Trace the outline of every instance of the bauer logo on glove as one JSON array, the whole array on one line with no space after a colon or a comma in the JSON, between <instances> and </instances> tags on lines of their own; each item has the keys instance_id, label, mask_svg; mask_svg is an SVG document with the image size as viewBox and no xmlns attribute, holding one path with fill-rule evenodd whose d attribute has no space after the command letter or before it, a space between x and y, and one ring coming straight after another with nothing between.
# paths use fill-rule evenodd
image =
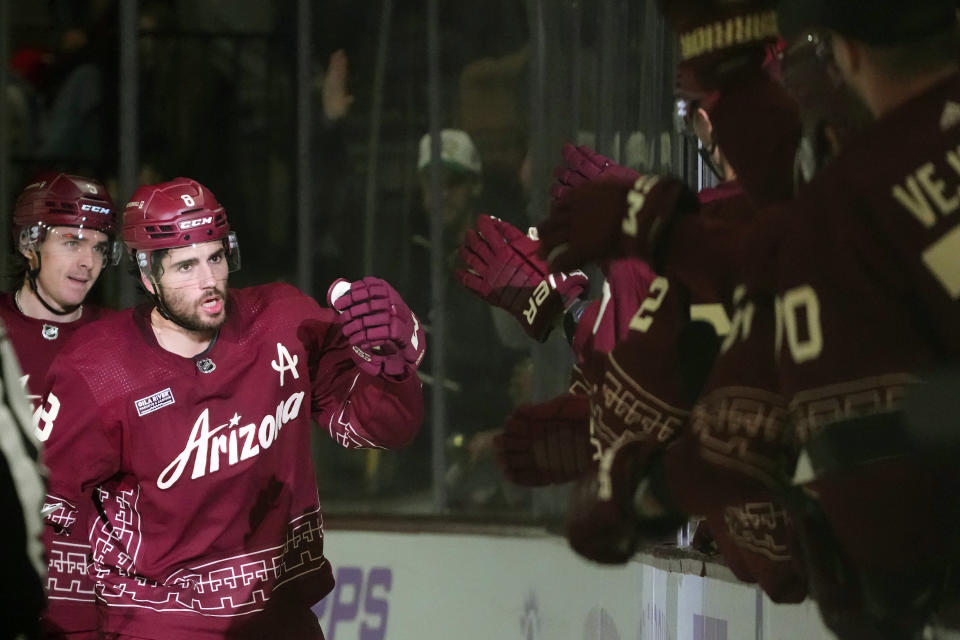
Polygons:
<instances>
[{"instance_id":1,"label":"bauer logo on glove","mask_svg":"<svg viewBox=\"0 0 960 640\"><path fill-rule=\"evenodd\" d=\"M468 230L465 240L458 253L467 268L457 270L457 279L464 287L492 305L506 310L517 319L526 333L538 341L544 341L564 311L586 292L589 280L582 271L551 274L546 262L537 256L539 244L535 234L526 235L505 221L484 214L478 217L475 229Z\"/></svg>"}]
</instances>

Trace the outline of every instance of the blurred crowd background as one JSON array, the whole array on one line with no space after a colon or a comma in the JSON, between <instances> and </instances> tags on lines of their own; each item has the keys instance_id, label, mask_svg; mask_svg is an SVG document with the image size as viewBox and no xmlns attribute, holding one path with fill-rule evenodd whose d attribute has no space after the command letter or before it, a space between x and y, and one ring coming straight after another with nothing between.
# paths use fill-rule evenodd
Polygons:
<instances>
[{"instance_id":1,"label":"blurred crowd background","mask_svg":"<svg viewBox=\"0 0 960 640\"><path fill-rule=\"evenodd\" d=\"M504 483L490 452L492 433L515 406L553 396L566 386L571 361L559 330L542 346L528 342L511 320L460 289L453 279L456 246L479 212L491 213L525 229L546 214L550 181L563 141L586 144L636 170L675 173L699 188L706 179L694 146L673 127L673 41L648 0L97 0L0 1L0 45L5 61L0 78L0 197L7 213L20 189L38 169L57 169L104 179L120 207L137 186L187 175L207 185L224 205L239 236L243 266L230 280L235 287L281 279L297 285L322 302L333 279L373 275L390 280L428 326L428 354L421 372L429 405L428 423L412 446L400 452L343 451L318 430L315 447L321 501L329 513L437 514L510 521L549 520L561 514L566 500L560 489L527 490ZM105 273L92 298L116 309L139 302L134 282L125 265ZM601 275L592 278L591 296L600 296ZM440 162L431 163L431 150L440 148ZM3 216L5 239L10 215Z\"/></svg>"}]
</instances>

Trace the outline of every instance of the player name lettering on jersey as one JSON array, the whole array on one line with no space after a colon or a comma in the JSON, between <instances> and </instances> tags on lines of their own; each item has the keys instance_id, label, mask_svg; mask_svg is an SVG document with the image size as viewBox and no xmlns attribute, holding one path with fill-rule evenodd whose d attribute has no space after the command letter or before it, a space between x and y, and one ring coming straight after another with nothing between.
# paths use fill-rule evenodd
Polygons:
<instances>
[{"instance_id":1,"label":"player name lettering on jersey","mask_svg":"<svg viewBox=\"0 0 960 640\"><path fill-rule=\"evenodd\" d=\"M933 162L926 162L906 177L901 184L897 184L892 187L892 196L927 229L933 227L939 219L955 212L960 206L960 147L946 153L945 163L955 172L950 178L944 178L940 175L948 171L945 166L939 171Z\"/></svg>"},{"instance_id":2,"label":"player name lettering on jersey","mask_svg":"<svg viewBox=\"0 0 960 640\"><path fill-rule=\"evenodd\" d=\"M932 162L925 163L905 178L903 183L892 186L892 196L926 229L932 228L941 218L946 217L960 209L960 147L946 152L945 165L938 167ZM938 235L937 239L924 249L922 257L924 263L931 273L952 298L960 300L960 268L955 258L960 250L960 224Z\"/></svg>"},{"instance_id":3,"label":"player name lettering on jersey","mask_svg":"<svg viewBox=\"0 0 960 640\"><path fill-rule=\"evenodd\" d=\"M258 421L240 426L240 417L236 412L230 420L211 429L210 425L209 408L205 408L196 420L185 448L164 470L157 479L157 487L164 490L173 486L180 478L188 462L193 458L191 480L219 471L221 467L221 456L225 456L226 467L257 456L262 450L268 449L279 436L282 426L298 419L305 393L299 390L278 403L274 414L267 414Z\"/></svg>"}]
</instances>

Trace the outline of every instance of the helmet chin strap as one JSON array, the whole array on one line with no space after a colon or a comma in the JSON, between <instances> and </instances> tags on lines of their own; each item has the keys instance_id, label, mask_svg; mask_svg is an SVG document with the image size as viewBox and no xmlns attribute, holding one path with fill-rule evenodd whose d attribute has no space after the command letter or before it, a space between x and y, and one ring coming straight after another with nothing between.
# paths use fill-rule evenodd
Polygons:
<instances>
[{"instance_id":1,"label":"helmet chin strap","mask_svg":"<svg viewBox=\"0 0 960 640\"><path fill-rule=\"evenodd\" d=\"M698 153L703 163L719 182L725 182L726 178L723 173L722 169L718 165L713 155L717 147L716 143L713 143L708 146L703 145L699 146Z\"/></svg>"},{"instance_id":2,"label":"helmet chin strap","mask_svg":"<svg viewBox=\"0 0 960 640\"><path fill-rule=\"evenodd\" d=\"M163 318L181 326L184 326L174 318L173 318L169 312L163 296L160 292L160 286L152 276L150 276L149 280L152 286L152 290L148 288L144 287L145 291L150 297L154 303L154 305L158 312Z\"/></svg>"},{"instance_id":3,"label":"helmet chin strap","mask_svg":"<svg viewBox=\"0 0 960 640\"><path fill-rule=\"evenodd\" d=\"M40 254L37 250L35 254L37 258L37 265L36 269L31 269L28 265L27 278L31 289L44 308L55 315L62 316L66 316L73 313L82 306L82 303L79 304L66 306L63 310L59 310L50 305L39 292L37 282L37 277L41 268L41 258Z\"/></svg>"}]
</instances>

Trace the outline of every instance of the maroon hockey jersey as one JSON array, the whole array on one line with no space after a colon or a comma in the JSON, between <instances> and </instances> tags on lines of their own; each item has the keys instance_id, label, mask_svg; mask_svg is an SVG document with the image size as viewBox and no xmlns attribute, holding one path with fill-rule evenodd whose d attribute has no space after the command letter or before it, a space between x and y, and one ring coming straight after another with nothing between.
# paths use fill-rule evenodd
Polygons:
<instances>
[{"instance_id":1,"label":"maroon hockey jersey","mask_svg":"<svg viewBox=\"0 0 960 640\"><path fill-rule=\"evenodd\" d=\"M637 258L629 257L611 261L602 268L605 277L601 299L593 300L581 318L573 340L573 350L578 365L582 365L590 354L600 352L606 353L613 349L616 343L626 337L629 330L630 321L643 300L648 294L651 283L657 276L646 262Z\"/></svg>"},{"instance_id":2,"label":"maroon hockey jersey","mask_svg":"<svg viewBox=\"0 0 960 640\"><path fill-rule=\"evenodd\" d=\"M925 590L924 576L937 576L954 541L952 528L942 525L958 518L956 496L950 495L956 471L933 463L932 459L884 447L880 439L899 429L901 400L912 384L934 369L956 363L960 350L960 237L957 215L960 203L960 75L955 74L884 116L851 142L837 159L812 181L778 219L777 230L751 251L777 257L768 278L753 272L751 296L774 304L774 337L743 335L744 340L760 340L776 357L780 389L789 403L789 429L798 444L808 448L858 432L864 447L847 449L848 459L834 459L834 469L810 459L802 479L822 509L844 558L894 591L915 580ZM717 127L748 128L764 107L758 105L727 121L716 122ZM902 606L912 595L893 598ZM749 163L737 170L751 170Z\"/></svg>"},{"instance_id":3,"label":"maroon hockey jersey","mask_svg":"<svg viewBox=\"0 0 960 640\"><path fill-rule=\"evenodd\" d=\"M799 602L806 597L806 581L793 549L794 523L789 511L779 502L778 483L781 477L788 438L786 426L786 400L779 391L776 367L770 347L774 339L774 319L772 299L760 300L745 297L741 288L735 294L730 333L724 339L700 397L694 406L684 441L674 444L664 460L672 497L686 511L705 514L725 558L737 557L740 570L760 585L774 602ZM744 332L751 333L753 341L740 340ZM735 562L730 567L743 579Z\"/></svg>"},{"instance_id":4,"label":"maroon hockey jersey","mask_svg":"<svg viewBox=\"0 0 960 640\"><path fill-rule=\"evenodd\" d=\"M90 546L84 531L75 531L69 535L57 536L46 526L44 533L47 562L46 588L47 606L43 622L47 634L92 631L97 630L97 615L94 603L94 584L88 574ZM80 319L72 322L60 322L35 319L22 314L17 307L12 292L0 297L0 313L24 373L23 384L29 397L38 411L47 372L56 355L78 329L112 312L94 305L84 304ZM80 500L77 505L82 518L87 518L94 506L88 497ZM39 432L38 437L44 441L47 433Z\"/></svg>"},{"instance_id":5,"label":"maroon hockey jersey","mask_svg":"<svg viewBox=\"0 0 960 640\"><path fill-rule=\"evenodd\" d=\"M60 322L30 318L19 311L14 300L14 292L0 295L0 315L7 328L7 333L13 345L25 376L24 381L28 394L34 401L38 400L50 365L59 351L72 335L80 328L113 312L94 305L84 304L81 317L73 322Z\"/></svg>"},{"instance_id":6,"label":"maroon hockey jersey","mask_svg":"<svg viewBox=\"0 0 960 640\"><path fill-rule=\"evenodd\" d=\"M827 430L844 429L847 422L866 415L887 415L896 422L901 398L911 384L933 369L956 363L960 352L960 225L957 218L960 195L960 75L955 75L895 110L866 131L801 195L785 222L777 274L778 318L783 329L778 351L783 389L790 399L791 416L798 439L803 444ZM941 524L956 516L955 501L940 470L919 459L883 460L852 474L839 473L815 483L821 503L841 539L843 549L859 566L877 570L892 569L906 575L943 564L940 555L953 541L951 532Z\"/></svg>"},{"instance_id":7,"label":"maroon hockey jersey","mask_svg":"<svg viewBox=\"0 0 960 640\"><path fill-rule=\"evenodd\" d=\"M276 284L230 291L227 320L210 350L190 360L159 347L150 324L150 305L121 312L77 334L51 369L46 407L50 433L45 453L51 477L46 516L54 527L86 529L92 545L102 630L146 638L281 637L317 637L319 629L309 607L330 592L333 582L330 564L324 555L322 521L310 451L310 423L316 422L344 447L400 447L413 439L423 418L422 390L415 374L398 383L358 371L333 313L289 285ZM83 493L97 485L103 517L80 521L75 508Z\"/></svg>"},{"instance_id":8,"label":"maroon hockey jersey","mask_svg":"<svg viewBox=\"0 0 960 640\"><path fill-rule=\"evenodd\" d=\"M799 601L806 595L805 583L796 570L789 550L789 520L784 509L774 502L768 490L745 501L737 493L716 494L713 473L703 471L695 432L701 429L691 412L701 384L713 365L714 347L699 320L708 322L720 336L730 331L727 305L737 276L741 237L755 222L758 212L735 182L700 192L700 213L675 220L660 266L666 277L657 277L631 320L629 334L608 354L596 354L583 369L591 391L591 429L602 450L621 437L639 438L647 443L647 454L669 450L667 474L683 485L676 498L686 512L704 516L717 544L731 570L743 581L758 582L775 601ZM776 384L771 358L763 383L765 387ZM700 495L722 496L719 500L700 500ZM698 500L687 500L687 491Z\"/></svg>"},{"instance_id":9,"label":"maroon hockey jersey","mask_svg":"<svg viewBox=\"0 0 960 640\"><path fill-rule=\"evenodd\" d=\"M702 251L672 252L661 268L668 277L656 276L641 293L625 286L613 291L614 307L632 311L616 314L620 335L615 335L616 347L604 349L591 349L582 368L592 395L592 429L601 449L606 449L624 433L629 432L650 442L651 451L672 440L687 421L695 391L688 388L684 359L680 354L692 316L708 320L720 334L726 329L726 314L722 307L728 272L723 263L705 264L699 261ZM672 231L672 238L684 238L676 244L690 243L717 255L722 254L724 243L718 240L709 250L710 239L724 228L734 228L750 217L751 208L735 184L701 192L702 212L696 216L689 216ZM634 268L646 264L634 258L613 262Z\"/></svg>"}]
</instances>

